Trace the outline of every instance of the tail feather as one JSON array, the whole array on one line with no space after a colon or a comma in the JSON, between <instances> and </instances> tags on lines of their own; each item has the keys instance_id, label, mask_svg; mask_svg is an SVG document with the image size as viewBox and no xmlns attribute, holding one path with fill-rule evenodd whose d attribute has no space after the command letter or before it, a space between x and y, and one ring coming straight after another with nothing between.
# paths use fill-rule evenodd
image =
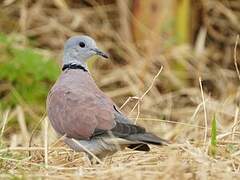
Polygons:
<instances>
[{"instance_id":1,"label":"tail feather","mask_svg":"<svg viewBox=\"0 0 240 180\"><path fill-rule=\"evenodd\" d=\"M147 144L162 145L167 145L169 144L166 140L162 139L155 135L151 133L149 133L145 132L147 133L135 134L131 135L125 138L132 141L134 141L141 142Z\"/></svg>"}]
</instances>

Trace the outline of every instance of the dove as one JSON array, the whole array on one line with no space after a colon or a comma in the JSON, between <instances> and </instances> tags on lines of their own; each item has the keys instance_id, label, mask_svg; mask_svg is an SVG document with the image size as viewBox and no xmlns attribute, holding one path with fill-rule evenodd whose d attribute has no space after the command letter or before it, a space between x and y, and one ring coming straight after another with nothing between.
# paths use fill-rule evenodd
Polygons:
<instances>
[{"instance_id":1,"label":"dove","mask_svg":"<svg viewBox=\"0 0 240 180\"><path fill-rule=\"evenodd\" d=\"M68 39L64 46L62 73L49 92L47 99L47 109L48 117L52 126L59 135L64 137L64 142L71 148L76 151L82 151L101 158L114 153L127 147L128 148L140 151L149 151L150 149L148 144L157 145L167 144L168 142L150 132L147 132L145 128L135 124L126 117L119 109L115 103L98 88L88 69L86 62L93 56L99 56L106 59L109 56L98 48L95 41L89 36L81 35L83 36L75 36Z\"/></svg>"}]
</instances>

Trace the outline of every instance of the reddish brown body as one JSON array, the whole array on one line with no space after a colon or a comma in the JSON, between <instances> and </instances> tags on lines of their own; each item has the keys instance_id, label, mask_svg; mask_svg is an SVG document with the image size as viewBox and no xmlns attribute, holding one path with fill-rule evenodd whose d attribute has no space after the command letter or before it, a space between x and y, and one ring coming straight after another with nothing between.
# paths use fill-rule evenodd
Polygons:
<instances>
[{"instance_id":1,"label":"reddish brown body","mask_svg":"<svg viewBox=\"0 0 240 180\"><path fill-rule=\"evenodd\" d=\"M48 115L52 125L57 132L62 135L66 134L67 137L78 139L89 139L92 135L95 129L110 130L115 126L114 115L113 102L106 96L100 90L96 85L93 80L89 73L81 70L70 69L63 72L49 93L47 103Z\"/></svg>"}]
</instances>

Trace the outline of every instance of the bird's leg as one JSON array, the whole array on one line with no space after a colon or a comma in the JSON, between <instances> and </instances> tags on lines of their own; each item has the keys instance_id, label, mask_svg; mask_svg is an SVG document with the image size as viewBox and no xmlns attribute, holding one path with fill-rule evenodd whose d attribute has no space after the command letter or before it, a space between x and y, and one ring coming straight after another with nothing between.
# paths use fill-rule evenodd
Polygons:
<instances>
[{"instance_id":1,"label":"bird's leg","mask_svg":"<svg viewBox=\"0 0 240 180\"><path fill-rule=\"evenodd\" d=\"M91 166L93 165L92 158L92 156L87 153L83 153L83 155L84 165L86 162L86 165L90 167Z\"/></svg>"}]
</instances>

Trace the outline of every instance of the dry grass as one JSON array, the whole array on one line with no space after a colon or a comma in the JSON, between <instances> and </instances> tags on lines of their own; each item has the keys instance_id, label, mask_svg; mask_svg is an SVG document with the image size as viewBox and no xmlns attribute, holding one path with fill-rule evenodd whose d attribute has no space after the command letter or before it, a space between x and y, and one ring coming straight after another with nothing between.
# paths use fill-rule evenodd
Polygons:
<instances>
[{"instance_id":1,"label":"dry grass","mask_svg":"<svg viewBox=\"0 0 240 180\"><path fill-rule=\"evenodd\" d=\"M55 0L50 2L44 1L38 1L34 3L4 0L1 5L3 14L11 26L4 28L6 32L12 31L10 27L15 26L22 39L35 37L37 44L35 44L36 49L47 56L61 57L61 50L66 37L81 33L86 33L94 37L102 47L112 55L111 62L104 62L96 61L91 70L99 86L120 105L124 104L122 110L127 113L130 118L160 136L171 141L172 145L160 147L152 146L152 152L137 152L126 149L102 160L100 164L90 164L84 153L76 153L64 146L62 141L57 139L52 129L47 123L45 116L39 117L31 111L29 106L23 103L17 108L2 110L1 132L0 136L6 146L0 149L0 178L7 178L16 177L30 179L40 178L55 179L77 179L81 178L94 179L131 179L207 179L237 179L240 175L240 128L239 124L240 120L239 104L240 100L240 89L238 75L239 56L237 36L240 32L239 25L239 1L201 1L203 10L202 25L199 21L200 31L195 32L195 45L181 45L168 48L151 46L151 41L142 42L143 49L147 48L146 52L136 46L126 25L126 18L121 21L119 17L129 18L129 12L124 9L126 5L119 2L100 5L95 0L79 4L74 1ZM215 113L217 121L217 153L215 157L209 157L211 121ZM40 124L41 126L32 138L32 147L28 147L29 140L32 130L28 129L26 117L42 120ZM12 131L8 129L8 123L14 118L18 119L19 131ZM23 41L22 46L28 46L27 41ZM165 43L161 36L161 46ZM155 40L160 41L157 35ZM163 65L163 71L159 70ZM151 32L150 28L145 30Z\"/></svg>"}]
</instances>

